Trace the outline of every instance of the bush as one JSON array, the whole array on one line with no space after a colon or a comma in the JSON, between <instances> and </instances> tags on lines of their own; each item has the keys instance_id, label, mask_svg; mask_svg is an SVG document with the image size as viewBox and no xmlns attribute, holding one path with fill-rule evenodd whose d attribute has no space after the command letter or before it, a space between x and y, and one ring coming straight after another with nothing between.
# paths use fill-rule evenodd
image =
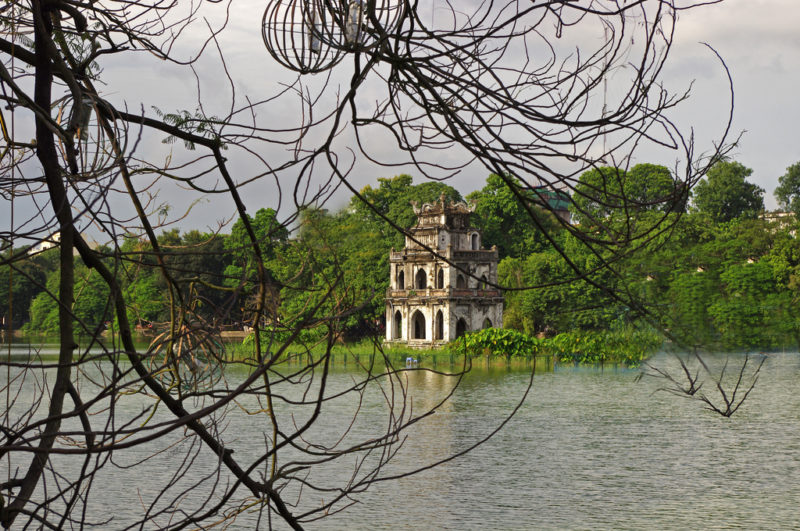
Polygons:
<instances>
[{"instance_id":1,"label":"bush","mask_svg":"<svg viewBox=\"0 0 800 531\"><path fill-rule=\"evenodd\" d=\"M638 365L661 346L663 339L658 333L652 330L628 329L609 331L578 331L563 333L548 339L539 339L513 330L491 328L469 333L450 344L455 353L472 357L482 355L490 356L517 357L527 357L539 355L552 355L562 362L577 362L583 364L610 363L620 363L633 367Z\"/></svg>"},{"instance_id":2,"label":"bush","mask_svg":"<svg viewBox=\"0 0 800 531\"><path fill-rule=\"evenodd\" d=\"M488 328L475 332L469 333L451 343L453 349L457 354L473 356L481 355L513 357L530 356L538 354L543 341L534 337L509 329Z\"/></svg>"}]
</instances>

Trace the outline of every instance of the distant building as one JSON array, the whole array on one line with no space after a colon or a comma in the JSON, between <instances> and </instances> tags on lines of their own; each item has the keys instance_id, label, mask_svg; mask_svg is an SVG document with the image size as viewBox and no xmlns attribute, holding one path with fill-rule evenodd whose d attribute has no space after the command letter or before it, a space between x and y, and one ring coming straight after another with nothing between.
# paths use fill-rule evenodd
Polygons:
<instances>
[{"instance_id":1,"label":"distant building","mask_svg":"<svg viewBox=\"0 0 800 531\"><path fill-rule=\"evenodd\" d=\"M43 239L36 244L30 247L27 251L29 255L37 254L44 251L55 247L59 245L61 237L60 232L56 232Z\"/></svg>"},{"instance_id":2,"label":"distant building","mask_svg":"<svg viewBox=\"0 0 800 531\"><path fill-rule=\"evenodd\" d=\"M423 205L420 209L412 202L418 223L410 229L402 251L392 250L390 254L390 285L386 298L386 340L421 347L434 346L448 342L469 331L502 326L503 298L500 291L491 284L497 285L498 252L495 246L490 250L482 248L480 231L470 226L470 217L475 208L462 202L446 205L443 195L438 202Z\"/></svg>"},{"instance_id":3,"label":"distant building","mask_svg":"<svg viewBox=\"0 0 800 531\"><path fill-rule=\"evenodd\" d=\"M537 198L536 202L541 206L550 210L559 218L564 222L569 223L571 219L571 214L569 208L571 201L570 195L566 192L561 190L556 190L542 186L531 188Z\"/></svg>"},{"instance_id":4,"label":"distant building","mask_svg":"<svg viewBox=\"0 0 800 531\"><path fill-rule=\"evenodd\" d=\"M60 232L56 232L39 241L38 243L30 247L27 251L27 255L34 255L56 247L60 245L61 236ZM97 249L100 245L95 239L84 233L80 233L84 240L91 249ZM73 255L75 256L79 255L77 249L73 249Z\"/></svg>"},{"instance_id":5,"label":"distant building","mask_svg":"<svg viewBox=\"0 0 800 531\"><path fill-rule=\"evenodd\" d=\"M761 219L773 224L773 232L780 230L784 230L796 222L796 217L793 212L779 211L775 211L771 212L764 212L760 215ZM788 233L795 238L796 235L796 230L792 230Z\"/></svg>"}]
</instances>

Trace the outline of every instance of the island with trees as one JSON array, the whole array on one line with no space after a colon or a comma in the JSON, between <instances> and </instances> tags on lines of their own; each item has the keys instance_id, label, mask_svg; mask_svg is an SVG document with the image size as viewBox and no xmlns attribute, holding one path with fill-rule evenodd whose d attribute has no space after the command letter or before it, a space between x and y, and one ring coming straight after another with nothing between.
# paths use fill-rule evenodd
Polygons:
<instances>
[{"instance_id":1,"label":"island with trees","mask_svg":"<svg viewBox=\"0 0 800 531\"><path fill-rule=\"evenodd\" d=\"M527 206L539 215L547 231L530 229L528 214L497 175L489 176L484 187L463 197L455 188L439 183L415 184L409 175L384 178L360 191L366 203L354 197L348 206L337 212L310 209L303 212L293 232L277 220L275 210L261 208L248 220L263 248L260 258L248 250L242 219L233 224L229 233L169 230L158 235L165 267L181 290L176 294L192 306L194 316L221 330L240 330L253 324L250 320L255 293L247 291L257 273L256 259L283 287L266 294L267 308L262 318L282 322L302 319L318 297L333 287L335 295L327 303L333 307L344 299L360 309L345 318L339 331L342 339L353 342L380 335L386 327L384 298L390 283L389 250L403 248L403 234L393 227L410 228L416 223L411 203L466 200L474 203L473 224L483 233L483 244L496 246L500 260L495 288L504 290L506 302L502 327L539 338L642 328L665 329L686 344L732 350L795 347L800 343L800 315L797 311L798 246L794 213L780 214L764 212L763 190L746 180L753 171L734 161L722 161L713 167L690 196L675 195L674 182L667 167L642 163L629 169L601 168L582 174L571 209L576 233L562 226L557 217L540 206L533 190L524 190ZM149 331L163 329L170 318L169 291L145 240L127 236L115 256L111 249L98 249L110 260L123 258L128 319ZM50 295L58 286L57 248L27 255L17 263L22 272L13 285L13 328L50 334L58 330L58 304ZM108 292L97 273L79 262L76 271L74 318L86 334L112 327L114 318L106 303ZM791 181L797 165L790 167L775 195L789 208L799 186ZM575 282L573 270L555 247L564 248L589 274ZM0 312L8 317L7 272L0 271ZM620 253L613 240L614 233L634 235L623 242L637 252ZM610 238L594 249L580 244L587 234ZM633 305L613 295L618 293L630 293ZM616 260L610 268L597 267L612 255ZM303 266L305 257L313 253L314 267ZM322 332L309 329L302 333L307 339ZM627 197L624 212L614 198ZM668 231L661 230L664 214L669 217ZM668 206L660 198L676 196ZM26 249L15 249L12 254L25 255ZM615 189L600 184L611 181Z\"/></svg>"}]
</instances>

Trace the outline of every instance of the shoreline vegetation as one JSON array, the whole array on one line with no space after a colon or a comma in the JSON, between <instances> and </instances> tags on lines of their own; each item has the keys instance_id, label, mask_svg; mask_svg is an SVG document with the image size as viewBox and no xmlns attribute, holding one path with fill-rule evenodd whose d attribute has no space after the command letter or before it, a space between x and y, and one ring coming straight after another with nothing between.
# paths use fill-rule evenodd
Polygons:
<instances>
[{"instance_id":1,"label":"shoreline vegetation","mask_svg":"<svg viewBox=\"0 0 800 531\"><path fill-rule=\"evenodd\" d=\"M545 367L552 368L554 364L595 365L612 365L635 368L663 347L664 338L654 330L629 329L606 331L567 332L548 338L537 338L509 329L490 328L466 334L457 340L437 348L416 348L405 345L379 344L369 340L338 343L331 347L331 360L335 366L342 365L380 362L385 358L395 365L431 366L444 365L463 365L465 355L475 364L478 359L490 366L530 366L535 359L544 361ZM255 361L251 335L242 340L235 338L220 338L219 349L220 360L226 363L247 364ZM321 359L325 354L325 344L306 345L298 344L280 360L291 365L294 360ZM28 332L14 336L34 346L58 342L51 334ZM137 337L141 350L146 350L152 337L139 333ZM85 341L79 341L82 347L86 346Z\"/></svg>"}]
</instances>

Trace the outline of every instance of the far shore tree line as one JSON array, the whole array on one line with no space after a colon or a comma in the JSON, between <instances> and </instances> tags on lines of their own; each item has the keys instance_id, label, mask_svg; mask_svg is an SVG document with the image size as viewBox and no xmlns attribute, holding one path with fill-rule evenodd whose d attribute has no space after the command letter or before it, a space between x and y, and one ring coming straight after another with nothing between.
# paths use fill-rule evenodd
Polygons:
<instances>
[{"instance_id":1,"label":"far shore tree line","mask_svg":"<svg viewBox=\"0 0 800 531\"><path fill-rule=\"evenodd\" d=\"M341 333L348 340L380 333L389 278L388 250L403 248L403 235L392 226L407 228L416 221L409 201L433 202L443 195L447 201L475 201L473 225L483 230L483 241L499 250L499 285L507 290L504 327L540 337L571 332L657 327L691 345L737 350L797 347L800 342L800 242L796 233L800 211L800 162L789 167L774 195L782 211L770 213L764 211L763 189L747 180L752 170L735 161L719 161L691 191L677 190L667 167L643 163L627 169L602 167L584 173L572 194L571 227L539 207L536 191L522 188L522 202L497 175L489 176L484 187L463 197L451 186L438 182L415 184L409 175L378 179L377 186L366 186L360 193L372 208L356 197L341 211L303 210L297 230L291 234L272 209L260 209L250 220L264 246L260 257L253 254L241 219L232 226L230 234L172 230L162 232L158 239L165 256L161 265L145 240L130 234L116 252L105 248L109 264L121 263L129 319L147 329L170 320L170 303L160 266L182 287L176 294L193 309L193 317L222 330L246 328L259 293L248 292L260 263L282 289L265 295L268 310L262 319L290 326L311 316L320 301L332 315L340 308L352 308ZM0 271L0 313L16 327L35 333L58 330L58 305L52 294L58 290L58 252L54 249L33 253L15 249L18 259L9 297L8 267ZM76 270L74 316L86 334L114 325L106 286L94 270L79 264ZM609 293L627 293L642 304L632 308ZM546 231L530 230L532 210ZM620 243L631 251L614 246L614 233L626 234ZM576 282L574 264L587 274ZM611 267L602 267L603 261L613 260ZM584 245L596 236L597 245Z\"/></svg>"}]
</instances>

